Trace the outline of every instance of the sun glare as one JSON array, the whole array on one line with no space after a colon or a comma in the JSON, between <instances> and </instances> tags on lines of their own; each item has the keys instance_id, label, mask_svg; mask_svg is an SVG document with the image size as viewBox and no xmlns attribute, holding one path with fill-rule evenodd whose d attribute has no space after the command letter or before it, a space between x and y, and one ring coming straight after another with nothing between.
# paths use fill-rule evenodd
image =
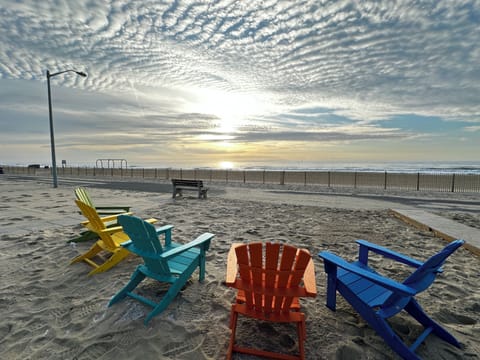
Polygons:
<instances>
[{"instance_id":1,"label":"sun glare","mask_svg":"<svg viewBox=\"0 0 480 360\"><path fill-rule=\"evenodd\" d=\"M229 161L223 161L219 163L219 167L222 169L232 169L234 167L234 163Z\"/></svg>"},{"instance_id":2,"label":"sun glare","mask_svg":"<svg viewBox=\"0 0 480 360\"><path fill-rule=\"evenodd\" d=\"M197 93L197 99L198 103L192 105L195 112L213 115L219 119L215 126L214 131L223 134L233 133L239 130L242 126L246 126L250 122L249 117L253 115L263 113L264 107L257 97L252 94L242 94L206 89L199 89Z\"/></svg>"}]
</instances>

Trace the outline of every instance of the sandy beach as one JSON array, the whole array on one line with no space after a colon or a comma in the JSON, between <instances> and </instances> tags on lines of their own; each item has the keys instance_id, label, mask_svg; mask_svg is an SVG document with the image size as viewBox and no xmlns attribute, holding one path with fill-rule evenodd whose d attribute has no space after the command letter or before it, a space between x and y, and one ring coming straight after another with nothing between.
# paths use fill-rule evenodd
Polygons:
<instances>
[{"instance_id":1,"label":"sandy beach","mask_svg":"<svg viewBox=\"0 0 480 360\"><path fill-rule=\"evenodd\" d=\"M275 188L268 191L260 188L218 187L219 191L211 190L207 200L196 200L195 193L173 200L170 193L90 187L88 191L97 204L130 204L136 216L158 218L159 225L174 224L173 240L184 244L206 231L216 234L208 253L206 280L199 284L197 272L169 307L144 327L143 321L149 309L129 298L107 309L107 302L128 280L141 259L132 255L109 271L87 278L89 267L84 263L69 265L71 259L90 248L92 242L68 243L83 230L80 222L84 220L74 202L74 185L63 185L55 189L49 184L32 180L20 181L2 177L0 181L0 302L3 315L0 321L0 359L224 359L228 345L230 306L236 293L224 285L227 253L232 242L275 241L308 249L314 258L318 296L313 299L303 299L302 306L307 318L306 359L398 359L396 355L339 295L336 313L325 307L326 276L318 252L328 250L352 261L357 255L356 239L365 239L422 260L444 247L446 242L429 232L416 229L393 217L388 211L392 206L429 208L433 212L473 227L480 227L480 213L477 205L468 201L479 201L479 194L422 194L428 200L419 204L418 195L398 193L348 194L312 194L304 190ZM424 359L480 359L480 258L461 247L448 260L434 284L417 298L426 312L450 331L463 344L460 350L431 335L416 353ZM296 351L296 334L293 326L267 324L243 319L239 324L238 341L289 353ZM405 314L392 319L392 326L408 340L413 340L421 328ZM375 265L382 273L401 281L408 273L407 269L379 258ZM163 294L165 287L152 281L143 284L142 291L154 297ZM235 355L237 359L251 359L243 355Z\"/></svg>"}]
</instances>

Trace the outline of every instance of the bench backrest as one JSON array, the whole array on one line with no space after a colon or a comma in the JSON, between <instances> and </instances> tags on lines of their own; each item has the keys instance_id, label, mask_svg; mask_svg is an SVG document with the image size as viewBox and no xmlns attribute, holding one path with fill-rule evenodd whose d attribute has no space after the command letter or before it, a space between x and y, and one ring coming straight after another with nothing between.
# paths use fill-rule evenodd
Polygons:
<instances>
[{"instance_id":1,"label":"bench backrest","mask_svg":"<svg viewBox=\"0 0 480 360\"><path fill-rule=\"evenodd\" d=\"M172 184L175 186L184 186L199 187L203 187L203 181L201 180L192 180L176 179L172 179Z\"/></svg>"}]
</instances>

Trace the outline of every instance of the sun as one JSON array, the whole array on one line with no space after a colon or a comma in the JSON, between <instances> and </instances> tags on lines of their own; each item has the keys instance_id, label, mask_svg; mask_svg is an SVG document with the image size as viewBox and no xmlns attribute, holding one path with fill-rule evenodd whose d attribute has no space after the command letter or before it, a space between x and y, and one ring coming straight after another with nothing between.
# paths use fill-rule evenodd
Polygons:
<instances>
[{"instance_id":1,"label":"sun","mask_svg":"<svg viewBox=\"0 0 480 360\"><path fill-rule=\"evenodd\" d=\"M219 162L219 168L224 169L232 169L234 167L234 163L229 161L221 161L223 162Z\"/></svg>"},{"instance_id":2,"label":"sun","mask_svg":"<svg viewBox=\"0 0 480 360\"><path fill-rule=\"evenodd\" d=\"M215 124L214 131L221 134L230 134L240 130L242 126L246 126L250 122L249 117L262 113L264 111L264 107L255 94L239 93L230 92L208 89L199 89L196 93L196 103L192 105L193 111L205 114L214 115L218 120Z\"/></svg>"}]
</instances>

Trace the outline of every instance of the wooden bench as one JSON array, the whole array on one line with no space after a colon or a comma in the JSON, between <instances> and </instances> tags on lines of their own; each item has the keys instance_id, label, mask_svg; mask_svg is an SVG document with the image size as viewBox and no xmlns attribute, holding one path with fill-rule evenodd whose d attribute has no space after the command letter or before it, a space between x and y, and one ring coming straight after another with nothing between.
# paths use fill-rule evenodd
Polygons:
<instances>
[{"instance_id":1,"label":"wooden bench","mask_svg":"<svg viewBox=\"0 0 480 360\"><path fill-rule=\"evenodd\" d=\"M193 190L198 191L198 198L207 198L207 194L208 188L203 186L203 180L192 180L176 179L172 179L173 191L172 198L175 198L178 193L182 197L182 190Z\"/></svg>"}]
</instances>

